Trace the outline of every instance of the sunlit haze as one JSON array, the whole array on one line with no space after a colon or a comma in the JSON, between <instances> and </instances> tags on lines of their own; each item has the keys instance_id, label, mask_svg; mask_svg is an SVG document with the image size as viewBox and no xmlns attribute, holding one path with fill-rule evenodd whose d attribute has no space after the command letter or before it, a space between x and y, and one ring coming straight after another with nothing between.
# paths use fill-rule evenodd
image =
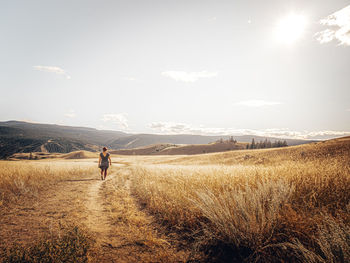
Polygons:
<instances>
[{"instance_id":1,"label":"sunlit haze","mask_svg":"<svg viewBox=\"0 0 350 263\"><path fill-rule=\"evenodd\" d=\"M302 37L307 25L307 21L306 17L302 15L290 14L289 15L285 17L278 23L276 31L276 37L278 40L287 44L292 44Z\"/></svg>"},{"instance_id":2,"label":"sunlit haze","mask_svg":"<svg viewBox=\"0 0 350 263\"><path fill-rule=\"evenodd\" d=\"M40 0L26 1L12 0L1 2L0 7L0 121L14 120L90 127L136 133L183 134L246 134L267 135L294 138L329 138L350 135L350 1L339 0L327 1L311 0L281 1L275 0L267 1L161 0L126 1L68 0Z\"/></svg>"}]
</instances>

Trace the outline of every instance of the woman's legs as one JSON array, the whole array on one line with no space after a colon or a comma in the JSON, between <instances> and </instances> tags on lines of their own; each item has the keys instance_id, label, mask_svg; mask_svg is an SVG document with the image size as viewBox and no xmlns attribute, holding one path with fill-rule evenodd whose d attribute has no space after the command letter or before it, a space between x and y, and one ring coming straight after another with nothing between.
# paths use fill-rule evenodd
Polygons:
<instances>
[{"instance_id":1,"label":"woman's legs","mask_svg":"<svg viewBox=\"0 0 350 263\"><path fill-rule=\"evenodd\" d=\"M101 168L101 180L105 179L103 178L104 170L105 169Z\"/></svg>"},{"instance_id":2,"label":"woman's legs","mask_svg":"<svg viewBox=\"0 0 350 263\"><path fill-rule=\"evenodd\" d=\"M105 168L104 171L104 180L106 178L107 174L107 172L108 168Z\"/></svg>"},{"instance_id":3,"label":"woman's legs","mask_svg":"<svg viewBox=\"0 0 350 263\"><path fill-rule=\"evenodd\" d=\"M107 173L108 167L101 167L101 179L104 180L105 180L106 176L107 176Z\"/></svg>"}]
</instances>

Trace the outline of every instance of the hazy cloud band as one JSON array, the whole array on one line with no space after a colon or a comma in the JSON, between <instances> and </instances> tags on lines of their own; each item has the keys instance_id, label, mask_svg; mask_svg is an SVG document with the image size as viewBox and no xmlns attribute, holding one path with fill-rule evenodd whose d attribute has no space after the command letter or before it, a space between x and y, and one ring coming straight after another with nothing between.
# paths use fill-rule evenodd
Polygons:
<instances>
[{"instance_id":1,"label":"hazy cloud band","mask_svg":"<svg viewBox=\"0 0 350 263\"><path fill-rule=\"evenodd\" d=\"M261 130L247 129L221 128L195 127L191 125L183 123L163 122L153 122L148 125L148 127L162 134L183 134L206 135L251 135L271 137L285 138L298 139L326 139L345 136L350 136L350 131L334 131L330 130L318 131L292 131L288 129L265 129Z\"/></svg>"},{"instance_id":2,"label":"hazy cloud band","mask_svg":"<svg viewBox=\"0 0 350 263\"><path fill-rule=\"evenodd\" d=\"M59 67L53 66L46 66L36 65L38 66L33 66L34 69L40 71L46 72L53 73L61 75L63 75L68 79L72 78L67 74L65 70Z\"/></svg>"}]
</instances>

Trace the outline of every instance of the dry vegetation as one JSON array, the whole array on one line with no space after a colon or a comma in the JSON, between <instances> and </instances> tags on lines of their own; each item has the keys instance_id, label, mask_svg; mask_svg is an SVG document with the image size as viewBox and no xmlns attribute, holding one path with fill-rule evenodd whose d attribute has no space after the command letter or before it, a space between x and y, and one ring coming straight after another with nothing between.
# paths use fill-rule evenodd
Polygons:
<instances>
[{"instance_id":1,"label":"dry vegetation","mask_svg":"<svg viewBox=\"0 0 350 263\"><path fill-rule=\"evenodd\" d=\"M89 252L92 247L93 239L83 231L82 231L76 226L70 226L70 227L62 229L62 235L57 236L47 235L38 240L34 240L34 242L28 246L24 246L16 245L12 246L7 249L0 249L0 261L6 263L31 263L54 262L69 262L82 263L89 262L90 257Z\"/></svg>"},{"instance_id":2,"label":"dry vegetation","mask_svg":"<svg viewBox=\"0 0 350 263\"><path fill-rule=\"evenodd\" d=\"M350 186L350 138L316 144L280 149L248 151L206 155L194 157L183 157L166 161L161 165L140 165L132 168L133 191L149 211L165 224L174 230L193 240L194 247L203 254L203 260L223 262L284 262L288 261L305 262L348 262L350 258L350 218L349 214Z\"/></svg>"},{"instance_id":3,"label":"dry vegetation","mask_svg":"<svg viewBox=\"0 0 350 263\"><path fill-rule=\"evenodd\" d=\"M247 150L192 156L112 156L112 160L124 164L109 181L101 185L94 181L77 182L69 188L73 197L79 186L82 199L93 189L102 199L87 197L92 205L101 201L100 211L108 210L108 216L104 220L104 227L111 225L111 229L103 230L95 221L100 219L93 221L100 240L106 237L116 243L109 244L109 256L124 255L124 262L142 261L147 262L185 261L187 257L189 262L350 262L350 137L320 143L279 149ZM73 177L86 179L86 174L96 173L96 164L89 160L71 161L65 160L39 161L0 162L0 211L21 200L40 196L41 191L56 183ZM95 262L102 254L101 250L89 252L93 246L88 234L72 227L59 236L35 243L28 247L13 247L3 252L4 262L40 262L40 257L47 258L47 262ZM191 254L179 251L180 246L193 248ZM71 208L84 215L93 212ZM92 257L92 253L98 253L97 257Z\"/></svg>"},{"instance_id":4,"label":"dry vegetation","mask_svg":"<svg viewBox=\"0 0 350 263\"><path fill-rule=\"evenodd\" d=\"M104 182L100 180L97 164L90 160L69 161L56 159L43 161L7 161L1 162L1 191L4 197L0 209L0 262L24 263L51 262L176 262L184 262L187 257L185 252L175 250L177 246L170 242L165 234L159 233L159 225L145 211L141 211L137 201L130 196L129 187L130 183L128 171L117 165L113 165L110 170L110 174Z\"/></svg>"},{"instance_id":5,"label":"dry vegetation","mask_svg":"<svg viewBox=\"0 0 350 263\"><path fill-rule=\"evenodd\" d=\"M7 161L0 161L0 209L7 206L11 202L17 202L21 197L28 198L38 196L40 191L57 182L66 179L70 179L92 173L94 166L90 163L72 163L68 166L63 162L57 162L53 163L45 161L23 161L19 162Z\"/></svg>"},{"instance_id":6,"label":"dry vegetation","mask_svg":"<svg viewBox=\"0 0 350 263\"><path fill-rule=\"evenodd\" d=\"M45 198L42 194L56 188L56 185L64 180L70 180L91 174L93 170L91 163L85 162L71 162L68 166L66 162L58 161L54 162L40 161L22 161L18 162L8 161L0 161L0 219L1 225L0 238L2 242L0 246L0 262L87 262L89 257L89 253L93 241L88 234L88 232L75 225L61 225L61 221L54 223L60 226L58 231L53 231L52 221L49 226L45 226L48 218L38 218L38 214L35 214L37 201L40 205L39 208L48 204L41 204ZM12 226L20 225L22 220L27 221L22 232L23 238L27 242L17 242L15 237L4 236ZM14 217L10 224L2 222L12 213ZM27 213L32 217L28 218L21 218L27 211L33 211L34 214ZM45 231L48 227L50 231L39 232L40 224L43 224ZM28 236L24 233L32 227L32 233ZM51 215L56 212L45 211L44 214ZM59 207L48 207L55 210ZM13 239L13 243L8 241ZM34 220L40 220L38 223Z\"/></svg>"},{"instance_id":7,"label":"dry vegetation","mask_svg":"<svg viewBox=\"0 0 350 263\"><path fill-rule=\"evenodd\" d=\"M81 150L82 151L76 151L68 153L52 153L44 152L24 153L16 153L10 156L8 159L13 160L32 160L53 159L81 159L94 158L98 158L98 153L94 152L85 151Z\"/></svg>"}]
</instances>

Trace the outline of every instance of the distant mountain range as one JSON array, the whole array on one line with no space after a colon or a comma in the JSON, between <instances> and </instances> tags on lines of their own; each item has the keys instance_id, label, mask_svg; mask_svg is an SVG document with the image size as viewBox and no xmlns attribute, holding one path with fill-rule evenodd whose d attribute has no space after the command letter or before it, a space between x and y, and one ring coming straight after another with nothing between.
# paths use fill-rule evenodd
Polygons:
<instances>
[{"instance_id":1,"label":"distant mountain range","mask_svg":"<svg viewBox=\"0 0 350 263\"><path fill-rule=\"evenodd\" d=\"M166 143L173 144L207 144L222 139L227 140L230 136L213 136L191 135L168 135L146 134L130 134L118 131L114 131L98 130L93 128L64 126L60 125L31 123L19 121L8 121L4 122L0 122L0 158L3 159L8 157L15 153L42 152L51 152L66 153L79 150L95 151L99 151L103 145L115 150L139 148L149 145ZM258 141L268 139L272 141L279 139L277 138L256 136L250 135L244 135L242 136L233 136L233 138L239 142L251 142L252 138ZM289 145L297 145L312 142L308 140L285 139Z\"/></svg>"}]
</instances>

